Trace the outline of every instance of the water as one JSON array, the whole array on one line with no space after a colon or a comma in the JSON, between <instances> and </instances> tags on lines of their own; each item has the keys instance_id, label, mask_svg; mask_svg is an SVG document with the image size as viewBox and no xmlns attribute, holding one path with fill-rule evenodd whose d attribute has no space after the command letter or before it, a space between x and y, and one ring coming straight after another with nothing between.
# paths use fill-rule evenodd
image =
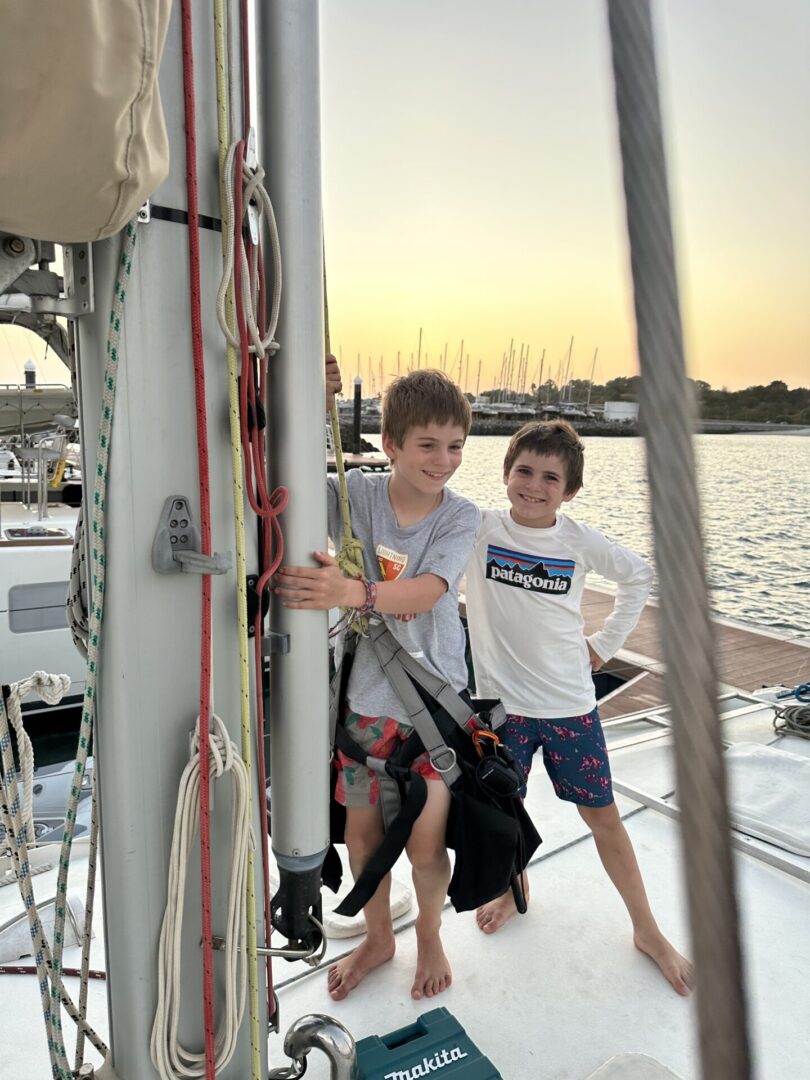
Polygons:
<instances>
[{"instance_id":1,"label":"water","mask_svg":"<svg viewBox=\"0 0 810 1080\"><path fill-rule=\"evenodd\" d=\"M712 611L748 625L803 636L810 633L810 437L783 435L706 435L695 438ZM586 437L585 486L564 511L651 559L653 548L643 439ZM509 437L475 436L468 438L463 463L452 482L452 487L484 507L495 508L506 505L501 466ZM593 584L607 584L592 576ZM370 437L378 446L380 437Z\"/></svg>"}]
</instances>

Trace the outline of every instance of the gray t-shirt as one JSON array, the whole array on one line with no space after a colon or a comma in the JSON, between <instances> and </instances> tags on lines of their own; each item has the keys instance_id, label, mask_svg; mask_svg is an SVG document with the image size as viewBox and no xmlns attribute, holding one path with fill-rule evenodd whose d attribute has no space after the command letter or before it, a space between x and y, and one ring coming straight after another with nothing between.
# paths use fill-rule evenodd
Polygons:
<instances>
[{"instance_id":1,"label":"gray t-shirt","mask_svg":"<svg viewBox=\"0 0 810 1080\"><path fill-rule=\"evenodd\" d=\"M465 640L458 609L458 585L473 545L480 517L477 506L445 487L440 505L420 522L404 528L398 525L388 494L389 476L351 470L347 475L353 533L364 545L365 576L376 581L411 578L430 572L446 581L448 589L431 611L422 613L408 622L397 621L391 614L384 617L386 624L404 648L421 664L459 690L466 688L468 680L464 654ZM348 688L349 709L366 716L390 716L407 723L405 710L381 668L369 640L359 637ZM328 516L330 537L337 546L342 534L337 477L328 477ZM339 663L343 642L339 640L336 652Z\"/></svg>"}]
</instances>

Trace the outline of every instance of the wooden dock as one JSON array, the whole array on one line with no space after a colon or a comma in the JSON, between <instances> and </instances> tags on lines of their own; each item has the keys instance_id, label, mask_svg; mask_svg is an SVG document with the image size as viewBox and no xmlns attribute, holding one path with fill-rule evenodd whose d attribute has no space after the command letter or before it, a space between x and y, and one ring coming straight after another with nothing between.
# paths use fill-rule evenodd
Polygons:
<instances>
[{"instance_id":1,"label":"wooden dock","mask_svg":"<svg viewBox=\"0 0 810 1080\"><path fill-rule=\"evenodd\" d=\"M343 457L344 466L347 470L360 467L375 471L383 471L389 469L389 461L383 454L365 453L356 454L344 452ZM334 454L327 454L327 472L333 474L336 470L336 460Z\"/></svg>"},{"instance_id":2,"label":"wooden dock","mask_svg":"<svg viewBox=\"0 0 810 1080\"><path fill-rule=\"evenodd\" d=\"M723 621L714 621L719 680L724 684L741 690L754 691L766 686L780 685L793 686L810 680L810 641L790 640ZM651 601L645 607L638 625L628 639L622 652L606 668L636 679L632 685L600 704L600 714L604 719L662 705L666 700L662 675L664 664L658 624L658 605ZM613 605L613 594L586 588L583 599L586 635L592 633L602 626Z\"/></svg>"}]
</instances>

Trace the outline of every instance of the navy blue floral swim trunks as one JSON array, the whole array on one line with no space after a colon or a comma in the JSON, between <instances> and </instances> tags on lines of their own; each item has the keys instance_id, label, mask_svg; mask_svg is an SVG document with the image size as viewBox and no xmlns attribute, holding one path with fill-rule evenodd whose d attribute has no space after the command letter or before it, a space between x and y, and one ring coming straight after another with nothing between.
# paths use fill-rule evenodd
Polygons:
<instances>
[{"instance_id":1,"label":"navy blue floral swim trunks","mask_svg":"<svg viewBox=\"0 0 810 1080\"><path fill-rule=\"evenodd\" d=\"M521 796L525 798L527 781L535 752L542 750L544 766L559 798L582 806L603 807L612 804L614 800L608 756L598 710L594 709L591 713L581 716L556 719L546 719L507 714L506 720L497 730L499 737L512 753L522 778Z\"/></svg>"}]
</instances>

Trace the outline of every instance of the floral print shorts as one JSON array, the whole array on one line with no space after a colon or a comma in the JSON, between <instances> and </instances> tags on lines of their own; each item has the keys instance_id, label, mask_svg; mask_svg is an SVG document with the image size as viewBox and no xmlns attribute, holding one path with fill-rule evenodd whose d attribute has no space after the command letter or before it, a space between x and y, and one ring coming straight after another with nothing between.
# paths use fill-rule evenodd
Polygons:
<instances>
[{"instance_id":1,"label":"floral print shorts","mask_svg":"<svg viewBox=\"0 0 810 1080\"><path fill-rule=\"evenodd\" d=\"M400 743L405 742L412 730L411 726L402 723L391 717L371 717L349 712L345 721L345 730L369 755L384 759L389 758ZM374 771L348 757L338 750L337 755L338 774L335 791L337 802L348 807L376 806L380 796L379 779ZM411 770L430 780L440 780L440 776L430 763L427 753L423 753L411 764Z\"/></svg>"},{"instance_id":2,"label":"floral print shorts","mask_svg":"<svg viewBox=\"0 0 810 1080\"><path fill-rule=\"evenodd\" d=\"M522 778L521 796L525 797L527 781L535 751L542 749L543 763L558 797L582 806L603 807L614 803L609 761L598 711L595 709L587 715L557 719L544 719L508 714L505 723L497 729L499 737L512 753Z\"/></svg>"}]
</instances>

